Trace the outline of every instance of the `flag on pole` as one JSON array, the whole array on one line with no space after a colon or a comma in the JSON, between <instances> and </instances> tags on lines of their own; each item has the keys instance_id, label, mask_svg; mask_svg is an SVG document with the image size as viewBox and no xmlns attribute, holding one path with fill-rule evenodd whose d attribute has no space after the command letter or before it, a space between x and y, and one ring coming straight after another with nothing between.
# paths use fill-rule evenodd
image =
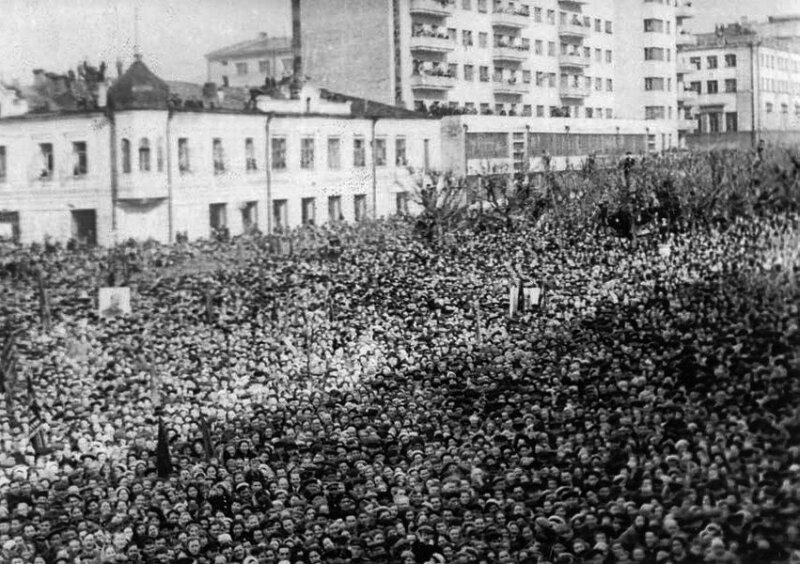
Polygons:
<instances>
[{"instance_id":1,"label":"flag on pole","mask_svg":"<svg viewBox=\"0 0 800 564\"><path fill-rule=\"evenodd\" d=\"M158 419L158 436L156 452L156 463L157 473L160 478L167 478L173 471L169 449L167 433L166 429L161 418Z\"/></svg>"}]
</instances>

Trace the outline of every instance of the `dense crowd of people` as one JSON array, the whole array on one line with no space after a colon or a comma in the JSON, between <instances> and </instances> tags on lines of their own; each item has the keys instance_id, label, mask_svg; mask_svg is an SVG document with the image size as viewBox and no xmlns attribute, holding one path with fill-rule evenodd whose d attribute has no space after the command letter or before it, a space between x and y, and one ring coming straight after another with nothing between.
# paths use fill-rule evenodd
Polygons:
<instances>
[{"instance_id":1,"label":"dense crowd of people","mask_svg":"<svg viewBox=\"0 0 800 564\"><path fill-rule=\"evenodd\" d=\"M15 564L109 563L274 564L360 563L565 564L800 562L800 382L796 243L800 220L788 214L631 241L591 229L566 231L546 222L512 231L461 232L436 247L416 239L400 220L338 229L339 253L296 249L292 257L268 252L264 238L107 250L27 249L7 252L0 287L7 334L17 330L16 372L4 382L0 430L0 562ZM100 319L91 300L97 287L113 282L133 288L133 313ZM526 285L545 289L545 306L508 316L508 268L520 271ZM42 272L50 303L50 327L42 327L35 272Z\"/></svg>"}]
</instances>

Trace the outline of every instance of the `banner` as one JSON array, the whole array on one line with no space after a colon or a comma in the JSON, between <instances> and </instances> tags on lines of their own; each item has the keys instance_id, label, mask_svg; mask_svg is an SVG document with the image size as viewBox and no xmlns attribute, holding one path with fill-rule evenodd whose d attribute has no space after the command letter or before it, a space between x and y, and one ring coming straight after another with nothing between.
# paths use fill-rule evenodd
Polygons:
<instances>
[{"instance_id":1,"label":"banner","mask_svg":"<svg viewBox=\"0 0 800 564\"><path fill-rule=\"evenodd\" d=\"M130 291L130 287L107 287L99 289L98 304L98 308L100 316L111 316L131 313Z\"/></svg>"}]
</instances>

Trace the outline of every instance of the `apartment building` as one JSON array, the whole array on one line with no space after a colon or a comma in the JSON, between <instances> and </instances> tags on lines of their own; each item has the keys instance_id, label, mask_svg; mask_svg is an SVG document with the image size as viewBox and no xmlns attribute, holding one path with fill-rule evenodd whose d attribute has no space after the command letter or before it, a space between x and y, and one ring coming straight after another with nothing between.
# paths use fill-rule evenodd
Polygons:
<instances>
[{"instance_id":1,"label":"apartment building","mask_svg":"<svg viewBox=\"0 0 800 564\"><path fill-rule=\"evenodd\" d=\"M75 239L105 245L131 238L173 241L179 232L192 239L207 237L222 227L236 235L257 227L263 232L304 224L362 220L408 210L415 182L409 169L441 168L440 121L405 110L304 86L296 100L262 95L252 99L234 96L229 89L225 97L199 103L203 88L198 84L191 100L178 100L170 86L138 60L105 93L83 108L37 110L0 118L0 239L12 238L22 242ZM68 89L59 95L59 105L70 96Z\"/></svg>"},{"instance_id":2,"label":"apartment building","mask_svg":"<svg viewBox=\"0 0 800 564\"><path fill-rule=\"evenodd\" d=\"M291 39L284 37L270 37L265 33L261 33L257 38L245 41L210 52L205 56L207 63L207 80L223 87L258 87L264 85L267 79L280 80L292 74L293 66Z\"/></svg>"},{"instance_id":3,"label":"apartment building","mask_svg":"<svg viewBox=\"0 0 800 564\"><path fill-rule=\"evenodd\" d=\"M776 138L789 132L800 132L800 48L795 41L762 36L756 28L738 23L718 27L715 33L698 35L696 44L682 48L679 55L679 67L684 70L680 96L686 119L694 119L697 125L697 133L709 135L728 134L732 141L738 132L748 132L741 139L750 138L751 143L762 137Z\"/></svg>"}]
</instances>

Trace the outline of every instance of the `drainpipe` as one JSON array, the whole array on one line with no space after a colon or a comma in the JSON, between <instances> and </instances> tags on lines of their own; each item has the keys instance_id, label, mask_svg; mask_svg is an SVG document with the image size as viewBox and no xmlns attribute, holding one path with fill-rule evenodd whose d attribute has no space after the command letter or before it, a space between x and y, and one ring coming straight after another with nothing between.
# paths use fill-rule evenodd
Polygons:
<instances>
[{"instance_id":1,"label":"drainpipe","mask_svg":"<svg viewBox=\"0 0 800 564\"><path fill-rule=\"evenodd\" d=\"M111 199L111 213L112 233L116 243L118 222L117 215L118 185L118 177L117 132L114 112L110 107L107 112L107 118L110 124L110 134L109 138L110 150L110 177Z\"/></svg>"},{"instance_id":2,"label":"drainpipe","mask_svg":"<svg viewBox=\"0 0 800 564\"><path fill-rule=\"evenodd\" d=\"M174 243L174 211L173 188L172 154L171 135L171 123L173 116L173 112L170 108L168 111L166 127L166 161L168 189L168 205L167 209L168 215L168 244Z\"/></svg>"},{"instance_id":3,"label":"drainpipe","mask_svg":"<svg viewBox=\"0 0 800 564\"><path fill-rule=\"evenodd\" d=\"M272 113L268 113L266 118L265 127L266 142L265 145L265 161L266 183L266 216L267 234L271 235L273 230L272 219L272 187L270 151L271 147L270 142L270 125L273 115Z\"/></svg>"},{"instance_id":4,"label":"drainpipe","mask_svg":"<svg viewBox=\"0 0 800 564\"><path fill-rule=\"evenodd\" d=\"M756 96L758 84L755 75L758 65L756 59L758 55L754 42L750 42L751 74L750 84L751 88L751 142L754 149L757 145L758 138L757 113L759 107L756 102Z\"/></svg>"},{"instance_id":5,"label":"drainpipe","mask_svg":"<svg viewBox=\"0 0 800 564\"><path fill-rule=\"evenodd\" d=\"M371 140L372 148L372 189L373 211L373 219L377 220L378 216L377 203L377 176L376 153L376 124L378 120L378 117L373 117L371 121L372 141Z\"/></svg>"}]
</instances>

